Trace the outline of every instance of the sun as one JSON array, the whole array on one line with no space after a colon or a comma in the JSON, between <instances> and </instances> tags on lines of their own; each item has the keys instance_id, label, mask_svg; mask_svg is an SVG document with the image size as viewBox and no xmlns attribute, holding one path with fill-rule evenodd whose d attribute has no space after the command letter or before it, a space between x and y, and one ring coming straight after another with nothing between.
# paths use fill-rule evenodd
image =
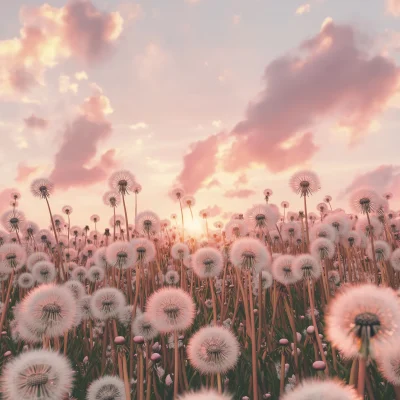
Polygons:
<instances>
[{"instance_id":1,"label":"sun","mask_svg":"<svg viewBox=\"0 0 400 400\"><path fill-rule=\"evenodd\" d=\"M185 228L190 235L193 236L201 236L199 235L203 234L203 224L201 220L197 218L192 219L194 220L190 220L186 222L185 223Z\"/></svg>"}]
</instances>

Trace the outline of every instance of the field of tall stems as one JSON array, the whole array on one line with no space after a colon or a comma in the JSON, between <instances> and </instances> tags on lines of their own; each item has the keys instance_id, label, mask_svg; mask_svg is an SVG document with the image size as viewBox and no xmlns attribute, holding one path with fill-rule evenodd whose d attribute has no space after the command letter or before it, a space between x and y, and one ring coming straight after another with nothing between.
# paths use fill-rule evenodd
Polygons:
<instances>
[{"instance_id":1,"label":"field of tall stems","mask_svg":"<svg viewBox=\"0 0 400 400\"><path fill-rule=\"evenodd\" d=\"M322 196L319 177L311 171L298 171L288 183L300 200L293 208L287 201L274 205L275 194L270 188L260 194L259 204L251 205L241 214L233 214L228 224L210 222L207 210L196 210L196 199L177 187L170 194L176 201L176 214L161 220L156 210L145 210L140 203L141 187L129 171L121 170L111 175L102 200L110 208L107 215L91 215L84 221L74 220L73 204L57 211L52 208L54 184L45 178L32 181L31 191L38 206L48 209L48 223L41 227L26 218L20 193L12 191L9 209L1 218L0 247L0 398L7 400L121 400L125 399L152 400L184 399L189 400L265 399L306 400L400 399L400 309L398 295L400 263L400 217L390 209L391 193L378 193L371 187L351 193L348 210L337 209L331 196ZM307 202L310 196L320 196L322 201L311 211ZM195 234L187 228L197 219L203 229ZM109 219L109 228L99 231L97 223Z\"/></svg>"}]
</instances>

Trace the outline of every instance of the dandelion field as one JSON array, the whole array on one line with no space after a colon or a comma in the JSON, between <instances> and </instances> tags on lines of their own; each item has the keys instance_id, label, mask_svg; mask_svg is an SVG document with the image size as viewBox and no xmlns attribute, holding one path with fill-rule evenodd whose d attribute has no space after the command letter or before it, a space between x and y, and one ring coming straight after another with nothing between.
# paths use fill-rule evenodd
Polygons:
<instances>
[{"instance_id":1,"label":"dandelion field","mask_svg":"<svg viewBox=\"0 0 400 400\"><path fill-rule=\"evenodd\" d=\"M275 195L271 189L265 189L258 204L251 206L241 214L234 214L228 223L209 226L207 210L196 211L196 200L177 187L170 194L176 201L177 214L162 220L155 211L138 209L141 187L128 170L113 173L102 201L109 207L109 215L92 215L86 227L74 219L73 206L66 205L58 215L51 208L54 184L45 178L32 181L31 191L37 202L49 212L49 226L40 226L24 217L20 192L13 190L10 200L11 208L0 218L4 230L0 232L1 320L0 392L2 399L86 399L90 400L133 399L286 399L400 399L400 311L397 292L399 282L400 254L398 239L400 220L390 208L391 193L382 194L368 188L352 192L348 211L334 208L334 200L326 195L315 211L307 209L308 196L320 196L321 185L318 176L309 170L295 173L288 184L301 200L301 212L293 212L288 202L273 204ZM184 228L198 214L205 229L195 236ZM96 226L101 219L110 219L110 227L101 233Z\"/></svg>"}]
</instances>

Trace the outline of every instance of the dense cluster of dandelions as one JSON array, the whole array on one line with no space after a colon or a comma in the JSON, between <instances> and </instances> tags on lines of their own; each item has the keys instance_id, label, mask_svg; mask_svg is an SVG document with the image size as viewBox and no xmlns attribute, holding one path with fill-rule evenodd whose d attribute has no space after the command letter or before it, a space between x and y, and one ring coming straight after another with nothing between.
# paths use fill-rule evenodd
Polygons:
<instances>
[{"instance_id":1,"label":"dense cluster of dandelions","mask_svg":"<svg viewBox=\"0 0 400 400\"><path fill-rule=\"evenodd\" d=\"M62 400L66 399L107 400L147 399L216 400L281 398L285 400L353 400L400 397L400 303L398 290L400 281L400 214L390 209L391 193L380 194L372 188L361 188L350 195L351 215L342 209L334 209L334 199L326 194L312 211L308 202L321 188L319 177L312 171L299 171L291 177L289 184L293 192L301 198L300 211L295 213L286 199L278 206L270 202L277 195L267 188L260 195L262 202L231 216L225 224L218 220L212 221L212 210L205 208L195 212L196 198L177 187L169 192L178 212L163 220L152 210L141 209L140 198L142 187L129 170L112 173L102 199L110 215L91 214L84 225L78 225L71 205L65 205L58 214L52 212L53 183L45 178L33 181L30 188L33 196L44 202L49 214L49 225L40 227L19 208L21 193L11 189L10 208L1 215L0 248L0 398L7 400ZM196 215L200 216L204 231L196 235L185 229L187 221L194 221ZM99 223L110 222L104 231L99 230Z\"/></svg>"}]
</instances>

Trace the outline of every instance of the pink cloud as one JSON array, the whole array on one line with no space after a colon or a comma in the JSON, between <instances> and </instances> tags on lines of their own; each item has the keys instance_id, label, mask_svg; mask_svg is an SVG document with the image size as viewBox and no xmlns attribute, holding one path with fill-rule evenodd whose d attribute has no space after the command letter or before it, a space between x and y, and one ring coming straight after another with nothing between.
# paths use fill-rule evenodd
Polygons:
<instances>
[{"instance_id":1,"label":"pink cloud","mask_svg":"<svg viewBox=\"0 0 400 400\"><path fill-rule=\"evenodd\" d=\"M248 183L248 178L246 174L244 173L240 175L239 175L234 184L236 186L244 185Z\"/></svg>"},{"instance_id":2,"label":"pink cloud","mask_svg":"<svg viewBox=\"0 0 400 400\"><path fill-rule=\"evenodd\" d=\"M202 186L203 182L215 172L217 164L217 153L219 142L223 134L220 133L194 143L190 146L190 150L188 154L184 156L183 164L184 163L182 172L177 178L179 183L180 183L187 193L194 193Z\"/></svg>"},{"instance_id":3,"label":"pink cloud","mask_svg":"<svg viewBox=\"0 0 400 400\"><path fill-rule=\"evenodd\" d=\"M48 125L48 121L45 119L38 117L33 114L29 117L24 119L24 120L26 127L34 129L46 129Z\"/></svg>"},{"instance_id":4,"label":"pink cloud","mask_svg":"<svg viewBox=\"0 0 400 400\"><path fill-rule=\"evenodd\" d=\"M225 192L224 196L227 197L246 198L247 198L257 193L253 190L249 189L233 189Z\"/></svg>"},{"instance_id":5,"label":"pink cloud","mask_svg":"<svg viewBox=\"0 0 400 400\"><path fill-rule=\"evenodd\" d=\"M64 7L58 8L45 4L38 7L22 7L20 17L22 25L19 37L0 41L1 62L0 67L0 97L13 98L19 94L27 92L38 83L44 84L44 74L46 70L55 66L61 61L73 57L89 62L96 61L105 57L109 52L122 31L123 21L119 13L115 12L101 12L97 10L90 0L77 0L68 2Z\"/></svg>"},{"instance_id":6,"label":"pink cloud","mask_svg":"<svg viewBox=\"0 0 400 400\"><path fill-rule=\"evenodd\" d=\"M213 187L219 187L221 186L221 182L218 179L214 178L207 184L203 186L208 189L209 189Z\"/></svg>"},{"instance_id":7,"label":"pink cloud","mask_svg":"<svg viewBox=\"0 0 400 400\"><path fill-rule=\"evenodd\" d=\"M351 183L340 193L339 197L342 197L348 194L357 189L365 187L370 187L376 190L380 195L388 191L400 196L400 166L388 165L382 165L373 170L368 171L355 177Z\"/></svg>"},{"instance_id":8,"label":"pink cloud","mask_svg":"<svg viewBox=\"0 0 400 400\"><path fill-rule=\"evenodd\" d=\"M387 5L387 9L392 15L396 16L400 16L400 0L386 0Z\"/></svg>"},{"instance_id":9,"label":"pink cloud","mask_svg":"<svg viewBox=\"0 0 400 400\"><path fill-rule=\"evenodd\" d=\"M73 54L86 61L93 61L104 58L112 48L113 41L118 38L122 30L123 20L118 12L107 13L98 11L90 1L86 0L72 1L65 6L65 12L63 16L63 32L66 43Z\"/></svg>"},{"instance_id":10,"label":"pink cloud","mask_svg":"<svg viewBox=\"0 0 400 400\"><path fill-rule=\"evenodd\" d=\"M381 56L370 57L367 53L357 46L356 33L351 26L335 25L332 21L328 21L317 36L302 43L295 54L288 54L275 60L268 65L264 74L265 88L259 95L257 99L249 104L245 119L237 124L232 133L236 139L226 159L226 167L231 171L248 166L253 162L264 164L274 173L302 163L312 157L317 148L313 142L313 134L309 131L312 126L327 117L336 116L340 125L347 128L351 134L351 144L357 143L368 129L374 118L382 111L389 99L396 91L400 75L399 70L393 62Z\"/></svg>"},{"instance_id":11,"label":"pink cloud","mask_svg":"<svg viewBox=\"0 0 400 400\"><path fill-rule=\"evenodd\" d=\"M31 167L22 162L18 164L17 169L17 174L16 181L19 182L23 182L34 173L38 170L39 167L37 166L33 166Z\"/></svg>"},{"instance_id":12,"label":"pink cloud","mask_svg":"<svg viewBox=\"0 0 400 400\"><path fill-rule=\"evenodd\" d=\"M112 149L103 154L98 162L96 162L97 148L99 143L110 137L112 130L112 125L106 118L106 114L109 109L109 100L99 92L86 99L81 109L81 113L65 130L61 147L55 157L55 165L50 177L60 188L67 189L71 187L91 185L105 179L109 173L117 164L115 158L115 150Z\"/></svg>"},{"instance_id":13,"label":"pink cloud","mask_svg":"<svg viewBox=\"0 0 400 400\"><path fill-rule=\"evenodd\" d=\"M222 208L217 205L213 205L215 206L210 206L203 210L207 211L206 212L208 217L212 218L217 216L221 214L222 210Z\"/></svg>"},{"instance_id":14,"label":"pink cloud","mask_svg":"<svg viewBox=\"0 0 400 400\"><path fill-rule=\"evenodd\" d=\"M369 129L374 119L382 112L390 98L395 94L399 83L400 71L392 60L379 55L370 55L357 43L357 33L351 26L334 24L331 20L327 20L318 34L299 45L297 49L274 60L266 67L263 78L266 85L255 99L249 103L244 119L238 123L227 137L232 143L223 155L222 168L229 173L248 168L254 163L263 165L275 173L307 162L319 149L314 142L313 127L327 119L334 118L339 125L350 133L351 145L357 144ZM212 146L206 146L205 157L192 150L181 174L192 187L193 191L199 188L195 173L191 173L193 165L197 164L202 181L214 173L216 162L216 152L226 137L211 136L200 143L212 142Z\"/></svg>"}]
</instances>

